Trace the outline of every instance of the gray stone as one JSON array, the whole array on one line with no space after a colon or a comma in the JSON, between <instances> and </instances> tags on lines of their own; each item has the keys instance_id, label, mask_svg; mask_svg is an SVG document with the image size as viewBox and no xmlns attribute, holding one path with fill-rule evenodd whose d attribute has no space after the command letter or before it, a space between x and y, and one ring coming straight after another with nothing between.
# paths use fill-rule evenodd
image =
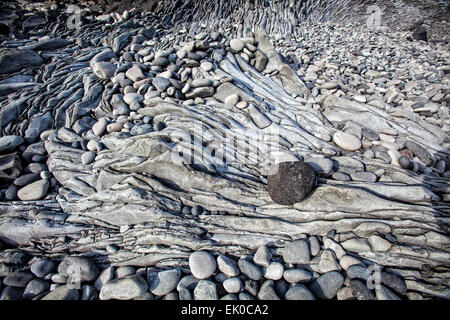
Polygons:
<instances>
[{"instance_id":1,"label":"gray stone","mask_svg":"<svg viewBox=\"0 0 450 320\"><path fill-rule=\"evenodd\" d=\"M205 279L211 276L216 270L217 266L215 258L209 253L205 251L196 251L190 255L189 260L189 266L193 275L198 279Z\"/></svg>"},{"instance_id":2,"label":"gray stone","mask_svg":"<svg viewBox=\"0 0 450 320\"><path fill-rule=\"evenodd\" d=\"M242 301L248 300L246 301L252 300L256 300L255 297L250 294L246 292L243 292L239 293L239 297L238 295L239 300L244 300Z\"/></svg>"},{"instance_id":3,"label":"gray stone","mask_svg":"<svg viewBox=\"0 0 450 320\"><path fill-rule=\"evenodd\" d=\"M82 160L83 165L88 165L92 163L95 159L96 155L96 153L91 151L86 151L88 152L83 153L81 157L81 162Z\"/></svg>"},{"instance_id":4,"label":"gray stone","mask_svg":"<svg viewBox=\"0 0 450 320\"><path fill-rule=\"evenodd\" d=\"M322 157L305 157L304 162L312 167L317 174L322 176L325 177L329 177L332 172L333 168L333 164L332 160Z\"/></svg>"},{"instance_id":5,"label":"gray stone","mask_svg":"<svg viewBox=\"0 0 450 320\"><path fill-rule=\"evenodd\" d=\"M115 272L116 278L121 278L127 276L132 275L136 273L135 268L131 266L125 266L117 268Z\"/></svg>"},{"instance_id":6,"label":"gray stone","mask_svg":"<svg viewBox=\"0 0 450 320\"><path fill-rule=\"evenodd\" d=\"M427 166L431 166L433 164L434 160L433 156L424 148L415 142L411 141L407 141L404 146L411 151L412 151L415 156Z\"/></svg>"},{"instance_id":7,"label":"gray stone","mask_svg":"<svg viewBox=\"0 0 450 320\"><path fill-rule=\"evenodd\" d=\"M261 245L256 252L253 257L253 262L258 265L266 267L269 266L270 262L271 258L272 260L272 255L269 249L265 245Z\"/></svg>"},{"instance_id":8,"label":"gray stone","mask_svg":"<svg viewBox=\"0 0 450 320\"><path fill-rule=\"evenodd\" d=\"M177 285L177 291L181 291L182 289L186 289L192 291L200 280L196 278L192 275L187 275L182 278L181 279Z\"/></svg>"},{"instance_id":9,"label":"gray stone","mask_svg":"<svg viewBox=\"0 0 450 320\"><path fill-rule=\"evenodd\" d=\"M1 293L0 300L22 300L24 289L24 288L9 286L5 286L2 291Z\"/></svg>"},{"instance_id":10,"label":"gray stone","mask_svg":"<svg viewBox=\"0 0 450 320\"><path fill-rule=\"evenodd\" d=\"M373 293L364 283L359 280L354 279L350 281L349 286L351 288L353 296L358 300L375 300L375 297Z\"/></svg>"},{"instance_id":11,"label":"gray stone","mask_svg":"<svg viewBox=\"0 0 450 320\"><path fill-rule=\"evenodd\" d=\"M259 280L263 277L262 272L260 268L254 264L248 261L243 258L239 259L238 264L239 268L244 275L253 280L257 281Z\"/></svg>"},{"instance_id":12,"label":"gray stone","mask_svg":"<svg viewBox=\"0 0 450 320\"><path fill-rule=\"evenodd\" d=\"M343 149L350 151L355 151L360 149L362 145L360 140L355 136L349 133L347 133L342 131L338 131L334 133L333 138L333 142L337 145Z\"/></svg>"},{"instance_id":13,"label":"gray stone","mask_svg":"<svg viewBox=\"0 0 450 320\"><path fill-rule=\"evenodd\" d=\"M370 182L375 182L377 181L377 177L374 173L370 172L357 172L350 174L350 175L353 181Z\"/></svg>"},{"instance_id":14,"label":"gray stone","mask_svg":"<svg viewBox=\"0 0 450 320\"><path fill-rule=\"evenodd\" d=\"M14 150L22 144L23 144L25 140L22 137L14 135L10 135L8 136L4 136L0 137L0 154L2 153L6 153Z\"/></svg>"},{"instance_id":15,"label":"gray stone","mask_svg":"<svg viewBox=\"0 0 450 320\"><path fill-rule=\"evenodd\" d=\"M33 274L37 277L39 278L43 278L49 274L54 268L55 267L55 263L53 261L49 260L37 260L32 264L30 269Z\"/></svg>"},{"instance_id":16,"label":"gray stone","mask_svg":"<svg viewBox=\"0 0 450 320\"><path fill-rule=\"evenodd\" d=\"M53 290L42 298L41 300L79 300L80 297L79 290L73 288L66 285L61 285Z\"/></svg>"},{"instance_id":17,"label":"gray stone","mask_svg":"<svg viewBox=\"0 0 450 320\"><path fill-rule=\"evenodd\" d=\"M68 278L69 283L75 283L88 282L92 281L96 279L98 275L98 270L94 263L90 260L86 258L74 256L70 257L70 256L64 259L58 266L58 272L62 275Z\"/></svg>"},{"instance_id":18,"label":"gray stone","mask_svg":"<svg viewBox=\"0 0 450 320\"><path fill-rule=\"evenodd\" d=\"M194 290L194 300L218 300L218 296L216 284L214 282L207 280L200 280Z\"/></svg>"},{"instance_id":19,"label":"gray stone","mask_svg":"<svg viewBox=\"0 0 450 320\"><path fill-rule=\"evenodd\" d=\"M153 86L159 91L161 92L165 92L170 86L171 84L169 80L165 78L157 76L152 81Z\"/></svg>"},{"instance_id":20,"label":"gray stone","mask_svg":"<svg viewBox=\"0 0 450 320\"><path fill-rule=\"evenodd\" d=\"M148 289L148 284L141 276L137 275L131 275L123 278L111 280L103 285L100 292L100 299L103 300L117 299L118 300L128 300L136 298L143 295Z\"/></svg>"},{"instance_id":21,"label":"gray stone","mask_svg":"<svg viewBox=\"0 0 450 320\"><path fill-rule=\"evenodd\" d=\"M243 284L240 278L236 277L234 277L232 278L227 279L223 282L223 286L225 290L229 293L239 293L243 288Z\"/></svg>"},{"instance_id":22,"label":"gray stone","mask_svg":"<svg viewBox=\"0 0 450 320\"><path fill-rule=\"evenodd\" d=\"M316 236L310 236L307 240L307 241L309 245L311 256L315 256L319 253L321 248L318 240Z\"/></svg>"},{"instance_id":23,"label":"gray stone","mask_svg":"<svg viewBox=\"0 0 450 320\"><path fill-rule=\"evenodd\" d=\"M300 284L297 284L288 289L288 290L285 295L286 300L316 300L314 296L305 286Z\"/></svg>"},{"instance_id":24,"label":"gray stone","mask_svg":"<svg viewBox=\"0 0 450 320\"><path fill-rule=\"evenodd\" d=\"M286 281L290 283L305 283L309 282L312 278L312 274L306 270L300 269L289 269L284 271L283 276Z\"/></svg>"},{"instance_id":25,"label":"gray stone","mask_svg":"<svg viewBox=\"0 0 450 320\"><path fill-rule=\"evenodd\" d=\"M130 131L130 133L133 137L134 136L145 134L151 132L153 132L153 126L150 124L144 124L140 125L137 125L133 127Z\"/></svg>"},{"instance_id":26,"label":"gray stone","mask_svg":"<svg viewBox=\"0 0 450 320\"><path fill-rule=\"evenodd\" d=\"M92 126L92 130L94 134L98 137L105 133L108 123L108 119L105 117L104 117L100 119Z\"/></svg>"},{"instance_id":27,"label":"gray stone","mask_svg":"<svg viewBox=\"0 0 450 320\"><path fill-rule=\"evenodd\" d=\"M400 300L402 299L395 294L395 293L385 286L380 284L375 286L376 299L379 300Z\"/></svg>"},{"instance_id":28,"label":"gray stone","mask_svg":"<svg viewBox=\"0 0 450 320\"><path fill-rule=\"evenodd\" d=\"M106 62L98 62L93 64L92 68L94 73L98 78L102 79L109 80L113 77L116 70L116 65L112 63Z\"/></svg>"},{"instance_id":29,"label":"gray stone","mask_svg":"<svg viewBox=\"0 0 450 320\"><path fill-rule=\"evenodd\" d=\"M23 298L29 300L34 298L40 294L46 291L48 291L50 286L49 283L43 280L39 279L34 279L29 282L25 288L23 295Z\"/></svg>"},{"instance_id":30,"label":"gray stone","mask_svg":"<svg viewBox=\"0 0 450 320\"><path fill-rule=\"evenodd\" d=\"M149 285L149 289L151 293L157 296L162 296L167 294L172 291L176 288L181 276L181 272L179 268L172 269L158 272L149 272L147 276L147 281Z\"/></svg>"},{"instance_id":31,"label":"gray stone","mask_svg":"<svg viewBox=\"0 0 450 320\"><path fill-rule=\"evenodd\" d=\"M284 265L278 262L271 262L270 265L265 268L264 269L264 277L267 279L274 280L278 280L282 278L283 277L284 269Z\"/></svg>"},{"instance_id":32,"label":"gray stone","mask_svg":"<svg viewBox=\"0 0 450 320\"><path fill-rule=\"evenodd\" d=\"M318 266L318 269L320 273L325 273L331 271L335 271L333 270L340 271L341 267L338 262L336 258L335 253L331 250L327 249L322 252Z\"/></svg>"},{"instance_id":33,"label":"gray stone","mask_svg":"<svg viewBox=\"0 0 450 320\"><path fill-rule=\"evenodd\" d=\"M33 274L29 272L25 271L20 271L8 276L3 279L3 284L7 286L21 287L22 288L26 287L29 282L33 279Z\"/></svg>"},{"instance_id":34,"label":"gray stone","mask_svg":"<svg viewBox=\"0 0 450 320\"><path fill-rule=\"evenodd\" d=\"M399 294L403 296L406 294L407 288L406 284L404 279L392 273L383 271L382 273L381 271L381 282L385 285Z\"/></svg>"},{"instance_id":35,"label":"gray stone","mask_svg":"<svg viewBox=\"0 0 450 320\"><path fill-rule=\"evenodd\" d=\"M310 251L308 243L304 240L298 240L288 243L283 249L283 258L286 263L299 264L307 264L310 260Z\"/></svg>"},{"instance_id":36,"label":"gray stone","mask_svg":"<svg viewBox=\"0 0 450 320\"><path fill-rule=\"evenodd\" d=\"M230 46L234 51L239 52L243 50L244 48L244 42L242 40L238 39L232 39L230 42Z\"/></svg>"},{"instance_id":37,"label":"gray stone","mask_svg":"<svg viewBox=\"0 0 450 320\"><path fill-rule=\"evenodd\" d=\"M81 289L81 300L86 301L93 299L97 297L97 293L94 290L93 286L89 285L83 285Z\"/></svg>"},{"instance_id":38,"label":"gray stone","mask_svg":"<svg viewBox=\"0 0 450 320\"><path fill-rule=\"evenodd\" d=\"M240 272L237 263L232 259L222 254L217 257L217 261L218 269L226 275L230 277L234 277L238 275L239 275Z\"/></svg>"},{"instance_id":39,"label":"gray stone","mask_svg":"<svg viewBox=\"0 0 450 320\"><path fill-rule=\"evenodd\" d=\"M145 76L141 69L138 65L134 65L134 66L127 70L125 74L126 76L127 77L134 82L136 82L145 79Z\"/></svg>"},{"instance_id":40,"label":"gray stone","mask_svg":"<svg viewBox=\"0 0 450 320\"><path fill-rule=\"evenodd\" d=\"M338 291L342 286L344 282L344 278L339 272L335 271L331 271L322 275L318 278L311 284L310 289L313 293L315 297L322 299L333 299Z\"/></svg>"},{"instance_id":41,"label":"gray stone","mask_svg":"<svg viewBox=\"0 0 450 320\"><path fill-rule=\"evenodd\" d=\"M99 291L100 291L104 284L105 284L110 281L114 278L114 267L108 267L102 271L96 280L94 284L96 290Z\"/></svg>"},{"instance_id":42,"label":"gray stone","mask_svg":"<svg viewBox=\"0 0 450 320\"><path fill-rule=\"evenodd\" d=\"M366 267L361 265L352 265L348 267L346 271L347 277L351 279L358 279L367 280L369 276L369 273Z\"/></svg>"},{"instance_id":43,"label":"gray stone","mask_svg":"<svg viewBox=\"0 0 450 320\"><path fill-rule=\"evenodd\" d=\"M280 300L273 287L274 283L273 280L267 280L262 284L257 296L259 300Z\"/></svg>"}]
</instances>

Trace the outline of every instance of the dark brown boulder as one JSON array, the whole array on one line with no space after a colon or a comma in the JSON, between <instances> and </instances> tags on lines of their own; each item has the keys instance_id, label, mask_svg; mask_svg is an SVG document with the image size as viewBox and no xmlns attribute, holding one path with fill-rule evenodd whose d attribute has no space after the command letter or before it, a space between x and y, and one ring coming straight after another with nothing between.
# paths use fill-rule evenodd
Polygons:
<instances>
[{"instance_id":1,"label":"dark brown boulder","mask_svg":"<svg viewBox=\"0 0 450 320\"><path fill-rule=\"evenodd\" d=\"M295 161L291 162L283 162L275 165L270 171L267 178L268 193L273 201L279 204L286 205L292 205L299 202L309 195L315 186L316 184L316 176L315 172L311 166L301 161Z\"/></svg>"}]
</instances>

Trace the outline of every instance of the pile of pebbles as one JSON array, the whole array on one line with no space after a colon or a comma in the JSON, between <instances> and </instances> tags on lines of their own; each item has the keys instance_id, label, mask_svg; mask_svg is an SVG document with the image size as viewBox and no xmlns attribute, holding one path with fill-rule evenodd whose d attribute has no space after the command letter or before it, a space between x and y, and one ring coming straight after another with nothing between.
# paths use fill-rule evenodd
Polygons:
<instances>
[{"instance_id":1,"label":"pile of pebbles","mask_svg":"<svg viewBox=\"0 0 450 320\"><path fill-rule=\"evenodd\" d=\"M343 247L329 237L324 237L321 242L318 237L312 236L291 242L279 251L264 245L259 247L255 253L238 258L223 254L205 251L195 251L189 255L189 266L164 269L127 266L99 268L89 258L77 256L66 257L62 262L33 258L27 264L27 268L2 278L3 287L0 296L1 300L156 300L281 300L327 300L331 299L344 300L380 300L423 299L419 293L408 292L404 279L396 273L361 260L346 252Z\"/></svg>"}]
</instances>

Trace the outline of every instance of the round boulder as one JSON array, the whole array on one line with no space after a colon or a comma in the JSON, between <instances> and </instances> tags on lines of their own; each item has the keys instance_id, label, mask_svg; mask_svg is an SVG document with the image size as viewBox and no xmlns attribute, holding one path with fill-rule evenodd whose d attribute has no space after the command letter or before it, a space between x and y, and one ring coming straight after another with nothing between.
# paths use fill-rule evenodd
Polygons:
<instances>
[{"instance_id":1,"label":"round boulder","mask_svg":"<svg viewBox=\"0 0 450 320\"><path fill-rule=\"evenodd\" d=\"M316 175L314 169L309 165L300 161L294 161L292 162L282 162L277 164L270 170L267 178L268 192L272 200L278 204L287 205L292 205L301 201L308 196L316 185Z\"/></svg>"}]
</instances>

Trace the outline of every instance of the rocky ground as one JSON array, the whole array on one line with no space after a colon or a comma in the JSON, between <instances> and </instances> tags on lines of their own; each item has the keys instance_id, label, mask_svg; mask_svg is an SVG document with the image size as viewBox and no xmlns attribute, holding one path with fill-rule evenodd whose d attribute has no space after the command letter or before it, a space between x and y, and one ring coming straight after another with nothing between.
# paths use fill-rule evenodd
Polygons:
<instances>
[{"instance_id":1,"label":"rocky ground","mask_svg":"<svg viewBox=\"0 0 450 320\"><path fill-rule=\"evenodd\" d=\"M449 215L450 188L449 47L444 3L439 15L423 15L425 9L405 0L399 8L409 7L411 22L393 27L397 7L380 5L384 15L379 30L366 27L366 2L357 2L352 12L343 9L347 3L313 6L310 1L162 1L143 10L128 10L129 2L75 2L81 10L67 5L71 2L7 2L0 11L0 201L0 300L13 299L181 299L331 299L386 300L449 299Z\"/></svg>"}]
</instances>

